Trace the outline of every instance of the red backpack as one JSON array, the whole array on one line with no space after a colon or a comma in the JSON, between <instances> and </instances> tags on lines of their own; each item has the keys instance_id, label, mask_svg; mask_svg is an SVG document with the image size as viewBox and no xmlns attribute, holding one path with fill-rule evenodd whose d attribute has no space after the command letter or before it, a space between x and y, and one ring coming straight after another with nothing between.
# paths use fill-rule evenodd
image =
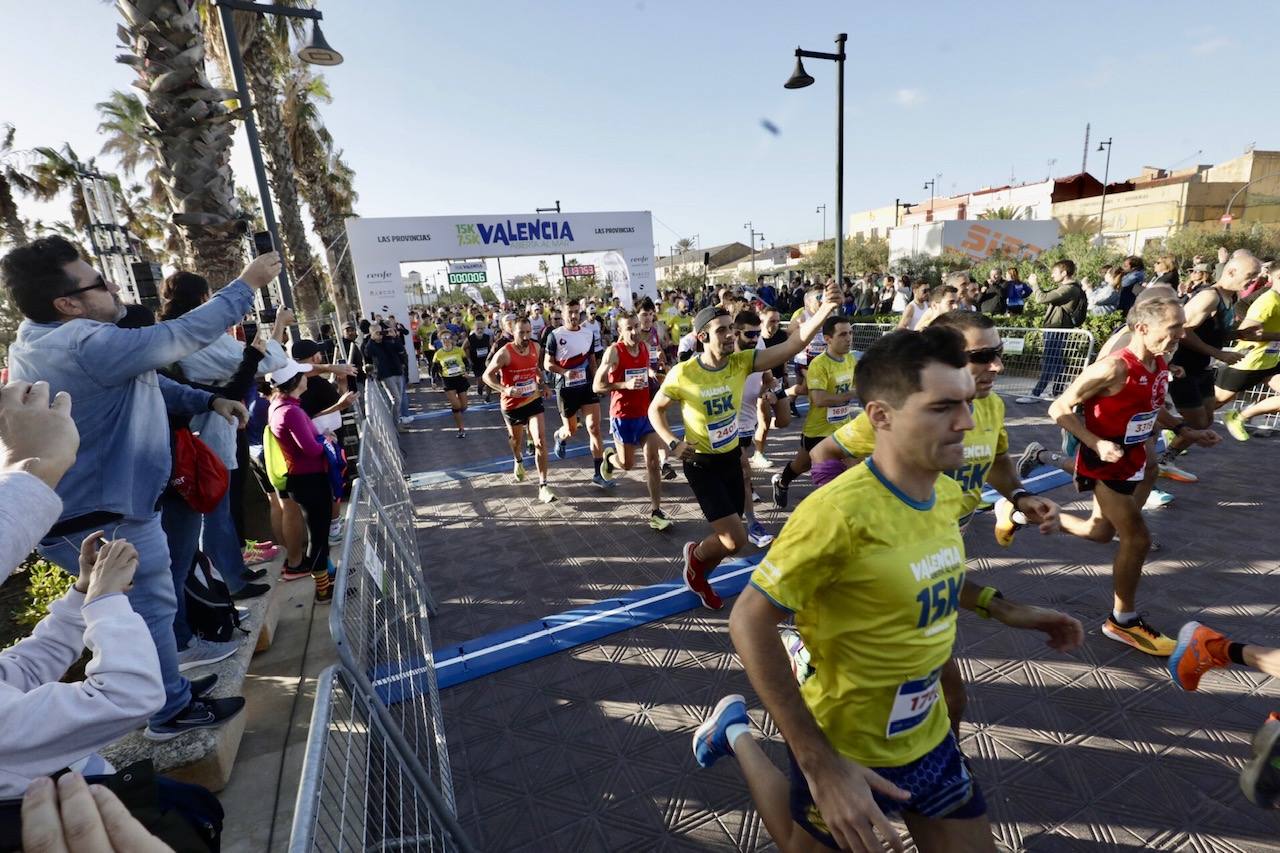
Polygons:
<instances>
[{"instance_id":1,"label":"red backpack","mask_svg":"<svg viewBox=\"0 0 1280 853\"><path fill-rule=\"evenodd\" d=\"M195 511L205 514L214 511L229 488L229 475L226 467L211 449L187 428L180 428L174 431L174 458L170 484Z\"/></svg>"}]
</instances>

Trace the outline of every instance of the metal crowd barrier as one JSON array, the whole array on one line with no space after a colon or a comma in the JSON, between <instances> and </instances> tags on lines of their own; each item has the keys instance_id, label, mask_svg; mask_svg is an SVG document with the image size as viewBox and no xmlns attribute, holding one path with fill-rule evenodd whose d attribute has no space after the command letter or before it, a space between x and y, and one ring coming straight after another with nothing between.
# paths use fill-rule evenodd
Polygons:
<instances>
[{"instance_id":1,"label":"metal crowd barrier","mask_svg":"<svg viewBox=\"0 0 1280 853\"><path fill-rule=\"evenodd\" d=\"M319 676L302 776L299 786L289 848L292 853L391 850L463 851L472 849L450 814L428 796L432 785L408 756L401 739L341 665L326 668Z\"/></svg>"},{"instance_id":2,"label":"metal crowd barrier","mask_svg":"<svg viewBox=\"0 0 1280 853\"><path fill-rule=\"evenodd\" d=\"M1238 393L1232 403L1217 412L1217 419L1220 423L1222 413L1230 409L1240 410L1277 394L1268 384L1264 383ZM1249 425L1254 430L1273 432L1280 430L1280 413L1263 416L1252 420Z\"/></svg>"},{"instance_id":3,"label":"metal crowd barrier","mask_svg":"<svg viewBox=\"0 0 1280 853\"><path fill-rule=\"evenodd\" d=\"M413 510L403 471L392 398L377 382L366 382L359 463L361 475L352 487L329 624L341 663L327 672L317 697L294 821L293 850L355 850L378 849L473 850L457 823L451 773L430 641L428 615L436 607L425 580L413 535Z\"/></svg>"},{"instance_id":4,"label":"metal crowd barrier","mask_svg":"<svg viewBox=\"0 0 1280 853\"><path fill-rule=\"evenodd\" d=\"M1096 347L1092 334L1082 329L1057 330L1017 327L996 327L1004 344L1003 371L997 378L995 387L998 393L1008 396L1030 396L1041 376L1045 375L1046 383L1041 394L1055 397L1091 363ZM889 324L852 324L853 348L856 352L866 351L877 339L897 328ZM1046 347L1051 360L1046 365Z\"/></svg>"}]
</instances>

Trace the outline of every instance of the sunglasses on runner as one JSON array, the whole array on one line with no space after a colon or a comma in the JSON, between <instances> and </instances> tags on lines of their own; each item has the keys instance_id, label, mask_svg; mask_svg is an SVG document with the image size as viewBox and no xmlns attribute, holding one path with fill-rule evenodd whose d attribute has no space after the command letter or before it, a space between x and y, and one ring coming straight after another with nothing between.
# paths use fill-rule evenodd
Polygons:
<instances>
[{"instance_id":1,"label":"sunglasses on runner","mask_svg":"<svg viewBox=\"0 0 1280 853\"><path fill-rule=\"evenodd\" d=\"M759 330L744 330L740 332L743 337L750 340L754 340L759 338L761 333Z\"/></svg>"},{"instance_id":2,"label":"sunglasses on runner","mask_svg":"<svg viewBox=\"0 0 1280 853\"><path fill-rule=\"evenodd\" d=\"M973 350L968 350L966 353L970 362L977 364L991 364L998 358L1002 358L1004 351L1003 343L995 347Z\"/></svg>"}]
</instances>

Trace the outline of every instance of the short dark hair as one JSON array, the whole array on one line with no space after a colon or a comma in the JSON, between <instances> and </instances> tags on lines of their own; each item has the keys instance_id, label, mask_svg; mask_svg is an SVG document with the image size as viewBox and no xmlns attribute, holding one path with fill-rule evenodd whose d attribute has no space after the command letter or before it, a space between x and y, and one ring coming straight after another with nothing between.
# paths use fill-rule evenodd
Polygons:
<instances>
[{"instance_id":1,"label":"short dark hair","mask_svg":"<svg viewBox=\"0 0 1280 853\"><path fill-rule=\"evenodd\" d=\"M359 327L360 331L367 334L370 330L371 326L370 321L366 319L361 319L359 322Z\"/></svg>"},{"instance_id":2,"label":"short dark hair","mask_svg":"<svg viewBox=\"0 0 1280 853\"><path fill-rule=\"evenodd\" d=\"M829 336L834 334L837 326L843 324L852 324L848 317L840 315L834 315L827 318L824 322L822 328L822 332L824 336Z\"/></svg>"},{"instance_id":3,"label":"short dark hair","mask_svg":"<svg viewBox=\"0 0 1280 853\"><path fill-rule=\"evenodd\" d=\"M882 399L896 407L922 388L921 373L930 363L937 362L956 368L965 368L968 363L962 335L955 329L930 326L921 331L898 330L881 337L868 348L858 362L855 375L858 397L865 407L871 400Z\"/></svg>"},{"instance_id":4,"label":"short dark hair","mask_svg":"<svg viewBox=\"0 0 1280 853\"><path fill-rule=\"evenodd\" d=\"M646 296L639 303L639 310L644 311L656 311L655 306L652 299Z\"/></svg>"},{"instance_id":5,"label":"short dark hair","mask_svg":"<svg viewBox=\"0 0 1280 853\"><path fill-rule=\"evenodd\" d=\"M959 294L960 290L956 287L948 284L943 284L930 288L927 299L930 304L935 304L942 301L948 294Z\"/></svg>"},{"instance_id":6,"label":"short dark hair","mask_svg":"<svg viewBox=\"0 0 1280 853\"><path fill-rule=\"evenodd\" d=\"M174 320L202 304L208 296L210 289L207 279L195 273L183 271L178 271L169 275L162 281L159 293L161 304L159 315L161 320Z\"/></svg>"},{"instance_id":7,"label":"short dark hair","mask_svg":"<svg viewBox=\"0 0 1280 853\"><path fill-rule=\"evenodd\" d=\"M0 260L0 275L13 300L23 315L34 322L43 323L57 322L61 315L53 305L55 299L76 287L77 281L65 271L64 267L80 259L79 251L71 242L60 236L51 236L38 239L26 245L13 249Z\"/></svg>"},{"instance_id":8,"label":"short dark hair","mask_svg":"<svg viewBox=\"0 0 1280 853\"><path fill-rule=\"evenodd\" d=\"M966 330L971 329L985 330L995 328L996 324L990 317L979 312L961 309L955 309L939 316L932 322L931 326L955 329L963 334Z\"/></svg>"},{"instance_id":9,"label":"short dark hair","mask_svg":"<svg viewBox=\"0 0 1280 853\"><path fill-rule=\"evenodd\" d=\"M741 310L733 319L734 324L738 326L749 326L760 325L762 322L761 318L755 311L749 310Z\"/></svg>"},{"instance_id":10,"label":"short dark hair","mask_svg":"<svg viewBox=\"0 0 1280 853\"><path fill-rule=\"evenodd\" d=\"M1076 274L1076 263L1067 257L1058 261L1053 265L1053 269L1061 269L1069 278Z\"/></svg>"}]
</instances>

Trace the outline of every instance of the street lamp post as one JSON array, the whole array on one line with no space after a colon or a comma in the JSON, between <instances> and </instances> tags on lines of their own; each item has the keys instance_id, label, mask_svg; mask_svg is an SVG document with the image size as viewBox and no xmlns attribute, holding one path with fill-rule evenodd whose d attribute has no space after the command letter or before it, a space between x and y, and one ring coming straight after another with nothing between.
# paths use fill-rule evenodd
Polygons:
<instances>
[{"instance_id":1,"label":"street lamp post","mask_svg":"<svg viewBox=\"0 0 1280 853\"><path fill-rule=\"evenodd\" d=\"M902 202L900 198L895 199L895 228L900 224L900 219L899 210L908 215L909 215L912 207L916 206L916 203Z\"/></svg>"},{"instance_id":2,"label":"street lamp post","mask_svg":"<svg viewBox=\"0 0 1280 853\"><path fill-rule=\"evenodd\" d=\"M756 237L760 237L763 246L763 233L754 231L753 223L750 221L743 226L750 230L751 249L750 258L752 283L754 284L756 280L754 257L756 252L755 246Z\"/></svg>"},{"instance_id":3,"label":"street lamp post","mask_svg":"<svg viewBox=\"0 0 1280 853\"><path fill-rule=\"evenodd\" d=\"M1109 175L1109 164L1113 138L1108 138L1106 141L1100 141L1097 151L1101 151L1105 148L1106 154L1099 220L1099 228L1097 238L1097 243L1101 245L1104 238L1103 234L1105 225L1104 226L1105 205Z\"/></svg>"},{"instance_id":4,"label":"street lamp post","mask_svg":"<svg viewBox=\"0 0 1280 853\"><path fill-rule=\"evenodd\" d=\"M930 189L929 221L933 221L935 217L934 211L935 207L936 187L936 177L923 183L923 189Z\"/></svg>"},{"instance_id":5,"label":"street lamp post","mask_svg":"<svg viewBox=\"0 0 1280 853\"><path fill-rule=\"evenodd\" d=\"M561 254L562 264L561 270L564 283L564 297L567 302L569 296L569 284L564 269L567 264L566 257L563 253ZM552 212L561 213L561 201L556 199L554 207L540 208L536 208L536 213L545 213Z\"/></svg>"},{"instance_id":6,"label":"street lamp post","mask_svg":"<svg viewBox=\"0 0 1280 853\"><path fill-rule=\"evenodd\" d=\"M825 237L826 217L827 207L825 203L820 205L816 208L815 212L822 212L822 241L825 242Z\"/></svg>"},{"instance_id":7,"label":"street lamp post","mask_svg":"<svg viewBox=\"0 0 1280 853\"><path fill-rule=\"evenodd\" d=\"M1231 196L1225 209L1224 214L1221 220L1224 226L1224 231L1229 231L1232 223L1231 210L1236 198L1250 186L1261 181L1270 179L1280 177L1280 172L1269 174L1252 180L1242 186Z\"/></svg>"},{"instance_id":8,"label":"street lamp post","mask_svg":"<svg viewBox=\"0 0 1280 853\"><path fill-rule=\"evenodd\" d=\"M843 280L843 183L844 89L845 44L848 35L840 32L835 38L837 53L807 51L797 47L795 51L796 66L791 77L783 86L789 89L804 88L813 84L815 80L804 70L802 58L810 58L834 61L837 67L836 105L836 154L835 219L835 276L837 283Z\"/></svg>"},{"instance_id":9,"label":"street lamp post","mask_svg":"<svg viewBox=\"0 0 1280 853\"><path fill-rule=\"evenodd\" d=\"M339 65L343 60L342 54L330 47L324 38L318 23L323 17L319 10L256 3L243 0L213 0L218 7L220 20L239 101L242 107L251 104L244 67L233 17L233 11L309 19L314 22L309 42L298 51L298 57L306 63L328 66ZM264 221L276 247L283 248L262 154L260 140L252 109L246 111L244 123L261 202ZM287 263L282 265L279 279L281 301L286 308L292 310L294 305ZM271 301L267 290L262 290L263 307L270 307ZM292 335L297 336L296 325Z\"/></svg>"}]
</instances>

